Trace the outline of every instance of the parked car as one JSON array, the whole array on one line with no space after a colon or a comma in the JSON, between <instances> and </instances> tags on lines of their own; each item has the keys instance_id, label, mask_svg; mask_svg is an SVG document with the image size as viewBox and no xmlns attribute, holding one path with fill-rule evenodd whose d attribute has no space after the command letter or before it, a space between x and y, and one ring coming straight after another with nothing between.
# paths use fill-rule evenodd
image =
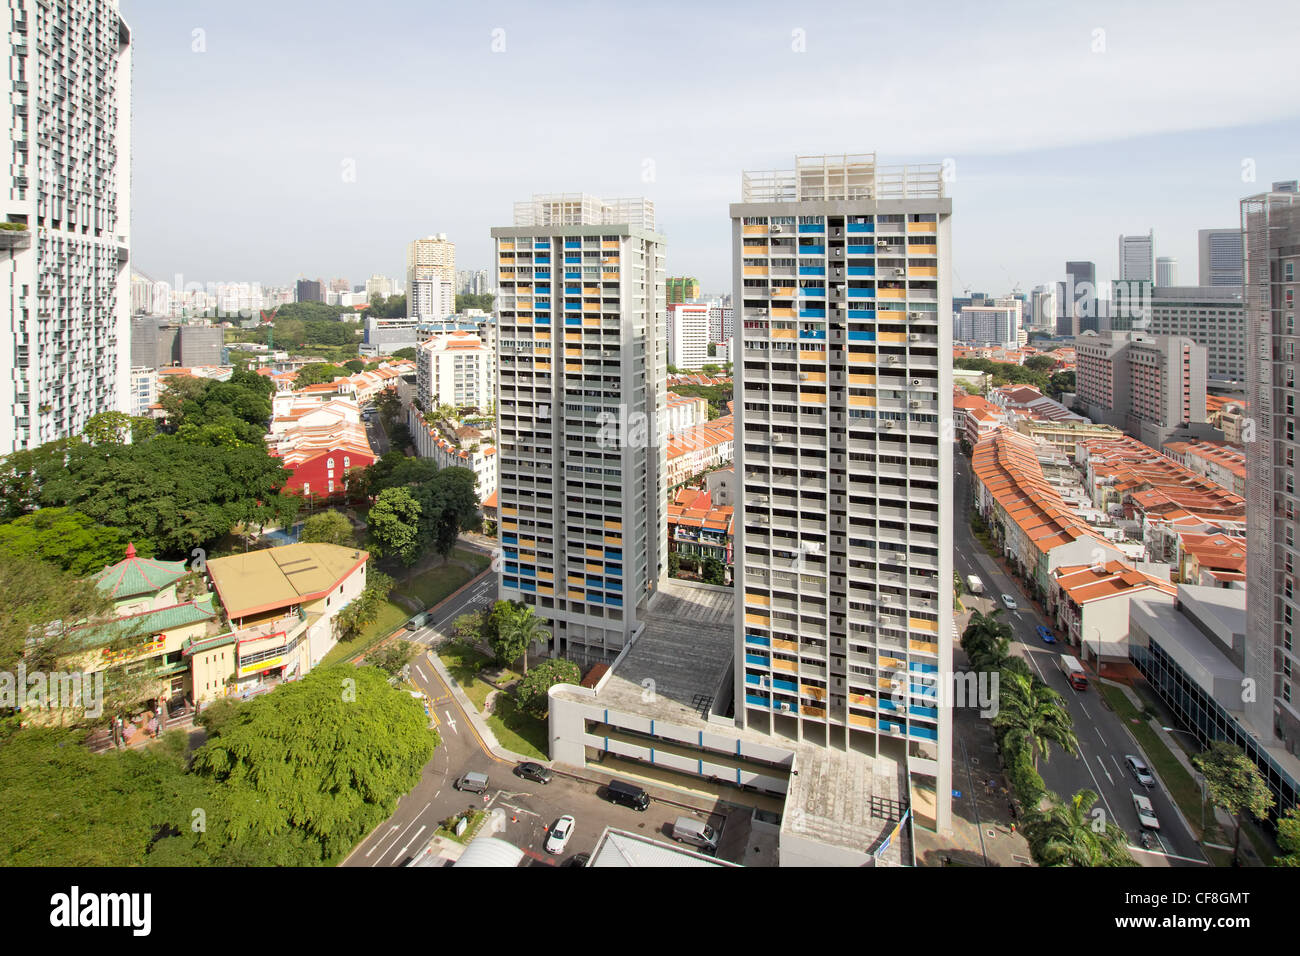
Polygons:
<instances>
[{"instance_id":1,"label":"parked car","mask_svg":"<svg viewBox=\"0 0 1300 956\"><path fill-rule=\"evenodd\" d=\"M583 867L587 866L590 859L590 853L579 853L564 861L561 865L567 867Z\"/></svg>"},{"instance_id":2,"label":"parked car","mask_svg":"<svg viewBox=\"0 0 1300 956\"><path fill-rule=\"evenodd\" d=\"M1036 630L1039 637L1044 643L1052 644L1056 642L1056 638L1050 628L1042 625L1037 625Z\"/></svg>"},{"instance_id":3,"label":"parked car","mask_svg":"<svg viewBox=\"0 0 1300 956\"><path fill-rule=\"evenodd\" d=\"M1152 803L1145 795L1134 794L1132 799L1141 827L1152 830L1160 830L1160 825Z\"/></svg>"},{"instance_id":4,"label":"parked car","mask_svg":"<svg viewBox=\"0 0 1300 956\"><path fill-rule=\"evenodd\" d=\"M648 809L650 801L649 795L641 788L635 785L618 780L611 780L606 789L606 798L611 802L620 804L639 811L644 811Z\"/></svg>"},{"instance_id":5,"label":"parked car","mask_svg":"<svg viewBox=\"0 0 1300 956\"><path fill-rule=\"evenodd\" d=\"M552 828L545 843L546 852L556 855L562 854L572 836L576 823L575 817L568 815L563 815Z\"/></svg>"},{"instance_id":6,"label":"parked car","mask_svg":"<svg viewBox=\"0 0 1300 956\"><path fill-rule=\"evenodd\" d=\"M541 764L533 762L522 762L516 766L514 772L520 777L545 784L551 782L554 773L550 769Z\"/></svg>"},{"instance_id":7,"label":"parked car","mask_svg":"<svg viewBox=\"0 0 1300 956\"><path fill-rule=\"evenodd\" d=\"M1013 611L1018 609L1018 605L1014 598L1010 594L1003 593L1001 596L1001 601L1007 609Z\"/></svg>"},{"instance_id":8,"label":"parked car","mask_svg":"<svg viewBox=\"0 0 1300 956\"><path fill-rule=\"evenodd\" d=\"M1148 767L1142 759L1134 755L1126 755L1125 760L1140 785L1147 788L1154 787L1156 782Z\"/></svg>"}]
</instances>

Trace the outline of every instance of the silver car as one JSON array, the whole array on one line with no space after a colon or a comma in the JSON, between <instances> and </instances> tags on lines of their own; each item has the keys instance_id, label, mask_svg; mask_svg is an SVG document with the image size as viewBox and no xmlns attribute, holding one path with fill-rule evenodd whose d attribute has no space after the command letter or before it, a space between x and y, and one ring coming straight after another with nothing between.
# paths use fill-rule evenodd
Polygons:
<instances>
[{"instance_id":1,"label":"silver car","mask_svg":"<svg viewBox=\"0 0 1300 956\"><path fill-rule=\"evenodd\" d=\"M1013 611L1018 609L1018 604L1012 596L1005 593L1001 595L1001 601L1007 609Z\"/></svg>"},{"instance_id":2,"label":"silver car","mask_svg":"<svg viewBox=\"0 0 1300 956\"><path fill-rule=\"evenodd\" d=\"M1125 760L1137 780L1141 786L1149 788L1154 787L1156 782L1148 767L1142 759L1134 755L1126 755Z\"/></svg>"}]
</instances>

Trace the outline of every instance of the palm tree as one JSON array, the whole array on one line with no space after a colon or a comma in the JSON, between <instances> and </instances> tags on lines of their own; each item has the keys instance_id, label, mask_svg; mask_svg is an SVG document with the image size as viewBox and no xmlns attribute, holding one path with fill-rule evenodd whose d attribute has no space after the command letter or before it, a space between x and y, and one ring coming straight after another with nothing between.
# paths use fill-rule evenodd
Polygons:
<instances>
[{"instance_id":1,"label":"palm tree","mask_svg":"<svg viewBox=\"0 0 1300 956\"><path fill-rule=\"evenodd\" d=\"M1061 696L1038 680L1025 674L1005 671L999 693L998 711L993 721L994 727L1004 732L1004 737L1013 737L1029 747L1033 766L1037 772L1039 754L1049 759L1049 745L1054 743L1067 754L1077 754L1078 741L1072 726L1072 720Z\"/></svg>"},{"instance_id":2,"label":"palm tree","mask_svg":"<svg viewBox=\"0 0 1300 956\"><path fill-rule=\"evenodd\" d=\"M1031 811L1024 829L1032 854L1041 865L1057 866L1113 867L1137 865L1128 852L1126 835L1118 826L1105 820L1104 815L1092 813L1092 809L1098 799L1098 793L1086 789L1078 792L1064 804L1053 794L1049 796L1051 803L1046 809Z\"/></svg>"},{"instance_id":3,"label":"palm tree","mask_svg":"<svg viewBox=\"0 0 1300 956\"><path fill-rule=\"evenodd\" d=\"M1009 625L996 619L1000 611L995 611L987 615L977 611L973 614L961 638L961 646L966 651L972 666L978 670L994 670L999 669L1008 656L1009 647L1013 634Z\"/></svg>"},{"instance_id":4,"label":"palm tree","mask_svg":"<svg viewBox=\"0 0 1300 956\"><path fill-rule=\"evenodd\" d=\"M510 637L524 648L523 653L524 666L523 673L527 676L528 652L532 645L548 636L542 620L535 613L531 606L525 606L522 610L510 615L502 625L508 629Z\"/></svg>"}]
</instances>

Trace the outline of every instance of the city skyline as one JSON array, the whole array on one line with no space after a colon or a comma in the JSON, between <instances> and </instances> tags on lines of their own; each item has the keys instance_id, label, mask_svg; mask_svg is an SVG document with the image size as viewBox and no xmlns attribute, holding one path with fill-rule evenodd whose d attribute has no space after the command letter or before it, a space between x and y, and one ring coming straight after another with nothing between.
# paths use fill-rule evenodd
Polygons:
<instances>
[{"instance_id":1,"label":"city skyline","mask_svg":"<svg viewBox=\"0 0 1300 956\"><path fill-rule=\"evenodd\" d=\"M394 274L411 239L443 231L458 244L461 262L486 269L491 263L490 227L509 215L510 196L582 189L605 195L645 195L655 202L670 246L668 274L699 276L705 292L727 292L728 238L717 217L738 188L735 170L779 167L791 146L808 153L852 151L864 137L879 143L883 162L953 161L948 192L966 212L954 230L954 288L996 292L1054 281L1064 259L1094 259L1103 285L1114 276L1114 236L1154 230L1161 253L1195 262L1197 230L1233 222L1240 197L1287 175L1297 141L1278 35L1266 32L1250 52L1222 47L1214 23L1240 31L1242 18L1207 8L1170 17L1163 5L1135 12L1104 4L1083 14L1011 7L978 16L945 5L942 30L926 33L936 64L917 78L896 54L883 53L874 73L835 66L865 29L883 30L882 52L903 47L912 30L847 7L822 16L761 17L768 27L740 26L723 15L665 6L635 47L593 22L580 51L596 76L624 56L649 68L670 55L715 55L719 45L764 67L720 80L707 100L699 97L695 77L656 70L652 86L616 79L589 92L593 109L623 109L597 163L587 158L558 131L540 130L523 163L499 150L474 126L569 41L560 22L507 4L480 14L386 5L390 12L330 34L332 3L313 5L310 23L288 25L293 10L263 10L236 3L201 13L126 3L125 15L144 39L136 64L136 266L151 276L284 284L297 276ZM403 55L434 16L451 41L438 79L466 122L449 136L417 135L395 91L410 84ZM190 116L217 130L183 163L174 163L176 124ZM368 42L391 44L395 54L358 70L337 70L338 56ZM302 109L305 88L330 105L331 123L296 128L280 120ZM239 207L276 210L276 228L254 230L222 224ZM797 114L800 134L775 147L766 143L765 116ZM968 62L961 53L993 38L1018 54L1006 63ZM844 88L847 80L879 94L806 98L799 90ZM297 53L271 46L279 25L305 32ZM1008 75L1009 64L1036 74L1032 85ZM1198 51L1223 68L1201 76ZM186 228L191 216L212 225L198 232ZM296 227L294 244L283 243L284 223ZM989 232L1007 236L1005 244L982 241ZM845 134L845 120L872 133ZM400 15L407 29L387 29ZM190 215L174 215L182 198ZM1024 230L1027 215L1042 227Z\"/></svg>"}]
</instances>

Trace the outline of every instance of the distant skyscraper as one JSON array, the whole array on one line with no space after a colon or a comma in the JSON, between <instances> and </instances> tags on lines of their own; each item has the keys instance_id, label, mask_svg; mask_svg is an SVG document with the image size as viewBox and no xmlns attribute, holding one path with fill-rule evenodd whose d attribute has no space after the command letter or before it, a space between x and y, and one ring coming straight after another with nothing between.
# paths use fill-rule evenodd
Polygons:
<instances>
[{"instance_id":1,"label":"distant skyscraper","mask_svg":"<svg viewBox=\"0 0 1300 956\"><path fill-rule=\"evenodd\" d=\"M132 96L132 49L130 29L120 15L118 0L62 0L56 3L11 3L5 16L6 79L0 82L10 109L2 219L22 229L0 231L0 429L0 454L80 433L91 415L130 407L130 323L132 300L129 272Z\"/></svg>"},{"instance_id":2,"label":"distant skyscraper","mask_svg":"<svg viewBox=\"0 0 1300 956\"><path fill-rule=\"evenodd\" d=\"M1177 286L1178 282L1178 260L1174 257L1159 257L1156 261L1156 276L1155 285L1160 288Z\"/></svg>"},{"instance_id":3,"label":"distant skyscraper","mask_svg":"<svg viewBox=\"0 0 1300 956\"><path fill-rule=\"evenodd\" d=\"M514 226L494 227L498 318L499 498L502 549L501 598L526 601L547 624L553 652L585 664L612 660L643 630L646 604L667 573L666 459L661 425L666 407L667 333L663 237L654 232L654 206L644 199L604 200L585 194L542 195L515 205Z\"/></svg>"},{"instance_id":4,"label":"distant skyscraper","mask_svg":"<svg viewBox=\"0 0 1300 956\"><path fill-rule=\"evenodd\" d=\"M368 279L365 286L365 294L368 301L378 294L385 299L395 295L395 281L389 277L379 274L375 274Z\"/></svg>"},{"instance_id":5,"label":"distant skyscraper","mask_svg":"<svg viewBox=\"0 0 1300 956\"><path fill-rule=\"evenodd\" d=\"M712 362L708 354L709 338L709 307L705 304L676 303L668 306L668 363L678 368L695 370Z\"/></svg>"},{"instance_id":6,"label":"distant skyscraper","mask_svg":"<svg viewBox=\"0 0 1300 956\"><path fill-rule=\"evenodd\" d=\"M324 303L325 295L321 282L316 280L299 279L296 284L296 301L300 303Z\"/></svg>"},{"instance_id":7,"label":"distant skyscraper","mask_svg":"<svg viewBox=\"0 0 1300 956\"><path fill-rule=\"evenodd\" d=\"M888 761L900 759L934 796L938 830L950 828L952 708L933 705L938 680L952 671L952 447L943 427L952 415L950 248L950 207L940 166L877 167L874 155L797 157L795 170L744 174L741 202L732 204L733 286L738 297L735 472L743 487L736 529L736 717L748 728Z\"/></svg>"},{"instance_id":8,"label":"distant skyscraper","mask_svg":"<svg viewBox=\"0 0 1300 956\"><path fill-rule=\"evenodd\" d=\"M456 287L455 244L447 239L446 233L415 240L408 244L406 281L408 317L423 320L443 319L454 311L454 298Z\"/></svg>"},{"instance_id":9,"label":"distant skyscraper","mask_svg":"<svg viewBox=\"0 0 1300 956\"><path fill-rule=\"evenodd\" d=\"M1156 282L1154 239L1153 230L1146 235L1128 236L1120 235L1119 240L1119 263L1118 276L1120 280Z\"/></svg>"},{"instance_id":10,"label":"distant skyscraper","mask_svg":"<svg viewBox=\"0 0 1300 956\"><path fill-rule=\"evenodd\" d=\"M1300 194L1274 184L1274 191L1245 199L1241 202L1245 279L1247 398L1254 434L1245 438L1247 465L1247 628L1243 669L1256 691L1244 699L1247 718L1263 744L1281 745L1292 755L1300 754L1300 659L1294 634L1300 625L1300 532L1300 498L1294 478L1295 460L1300 453L1297 437L1296 378L1297 343L1295 304L1300 295Z\"/></svg>"},{"instance_id":11,"label":"distant skyscraper","mask_svg":"<svg viewBox=\"0 0 1300 956\"><path fill-rule=\"evenodd\" d=\"M1095 264L1090 261L1069 261L1065 262L1066 281L1059 285L1057 299L1059 312L1058 335L1073 335L1083 331L1098 331L1099 302Z\"/></svg>"},{"instance_id":12,"label":"distant skyscraper","mask_svg":"<svg viewBox=\"0 0 1300 956\"><path fill-rule=\"evenodd\" d=\"M1242 286L1244 281L1243 266L1242 229L1203 229L1198 232L1199 286Z\"/></svg>"},{"instance_id":13,"label":"distant skyscraper","mask_svg":"<svg viewBox=\"0 0 1300 956\"><path fill-rule=\"evenodd\" d=\"M1055 331L1058 313L1057 298L1057 289L1055 285L1048 286L1041 285L1034 288L1030 295L1030 312L1031 322L1035 330Z\"/></svg>"}]
</instances>

